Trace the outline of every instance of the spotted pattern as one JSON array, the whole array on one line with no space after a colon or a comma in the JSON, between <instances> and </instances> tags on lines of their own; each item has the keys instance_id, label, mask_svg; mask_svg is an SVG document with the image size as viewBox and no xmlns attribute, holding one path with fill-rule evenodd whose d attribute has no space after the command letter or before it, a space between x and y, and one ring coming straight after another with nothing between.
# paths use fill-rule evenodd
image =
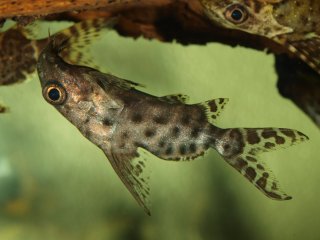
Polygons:
<instances>
[{"instance_id":1,"label":"spotted pattern","mask_svg":"<svg viewBox=\"0 0 320 240\"><path fill-rule=\"evenodd\" d=\"M264 163L257 159L257 155L263 152L288 147L295 144L308 140L307 136L298 131L289 129L266 128L264 129L230 129L225 132L221 139L217 142L216 147L219 152L227 161L231 165L251 182L266 195L271 198L281 200L288 200L292 198L281 190L277 181L270 170L266 167Z\"/></svg>"},{"instance_id":2,"label":"spotted pattern","mask_svg":"<svg viewBox=\"0 0 320 240\"><path fill-rule=\"evenodd\" d=\"M228 103L229 99L225 98L217 98L219 99L214 99L200 104L200 105L204 110L210 123L215 124L216 124L216 120L220 115L224 108L227 103Z\"/></svg>"},{"instance_id":3,"label":"spotted pattern","mask_svg":"<svg viewBox=\"0 0 320 240\"><path fill-rule=\"evenodd\" d=\"M36 67L37 57L37 51L35 47L35 42L28 39L25 32L21 28L13 27L5 32L0 34L0 63L0 85L8 85L20 82L26 80L27 76L35 71Z\"/></svg>"}]
</instances>

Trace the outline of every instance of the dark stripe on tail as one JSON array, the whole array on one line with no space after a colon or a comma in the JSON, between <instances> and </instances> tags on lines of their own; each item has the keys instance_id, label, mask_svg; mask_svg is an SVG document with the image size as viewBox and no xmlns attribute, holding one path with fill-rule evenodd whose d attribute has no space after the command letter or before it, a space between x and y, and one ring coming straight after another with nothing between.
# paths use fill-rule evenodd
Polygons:
<instances>
[{"instance_id":1,"label":"dark stripe on tail","mask_svg":"<svg viewBox=\"0 0 320 240\"><path fill-rule=\"evenodd\" d=\"M251 182L261 191L270 198L278 200L288 200L292 198L286 194L280 189L279 185L272 172L267 168L265 164L256 157L260 153L287 147L308 140L308 137L302 133L296 130L280 128L241 128L237 129L233 129L215 130L213 134L214 141L212 141L212 145L223 157L226 161Z\"/></svg>"}]
</instances>

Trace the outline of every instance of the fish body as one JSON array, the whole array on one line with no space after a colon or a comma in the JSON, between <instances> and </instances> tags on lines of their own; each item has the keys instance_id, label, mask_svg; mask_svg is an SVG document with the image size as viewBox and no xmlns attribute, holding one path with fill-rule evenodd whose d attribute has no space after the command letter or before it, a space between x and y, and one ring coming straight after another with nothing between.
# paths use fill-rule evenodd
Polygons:
<instances>
[{"instance_id":1,"label":"fish body","mask_svg":"<svg viewBox=\"0 0 320 240\"><path fill-rule=\"evenodd\" d=\"M213 125L226 103L228 99L220 98L196 104L186 104L184 95L173 95L157 97L136 89L139 85L133 82L119 78L113 75L104 73L92 68L66 63L59 55L69 40L58 40L53 38L40 55L37 67L44 98L51 104L67 119L88 139L103 151L121 180L146 212L150 214L147 202L149 192L148 179L143 176L144 169L146 164L139 156L139 150L144 150L151 153L161 159L178 161L194 159L202 155L210 148L217 150L226 161L269 197L278 200L292 199L280 189L277 182L270 171L257 157L259 153L292 145L307 140L307 136L295 130L272 128L237 128L223 129Z\"/></svg>"},{"instance_id":2,"label":"fish body","mask_svg":"<svg viewBox=\"0 0 320 240\"><path fill-rule=\"evenodd\" d=\"M233 0L219 1L221 0L201 0L204 7L205 11L211 20L228 28L235 29L262 36L271 39L280 44L286 47L286 49L294 54L304 61L316 71L320 74L320 1L306 0Z\"/></svg>"}]
</instances>

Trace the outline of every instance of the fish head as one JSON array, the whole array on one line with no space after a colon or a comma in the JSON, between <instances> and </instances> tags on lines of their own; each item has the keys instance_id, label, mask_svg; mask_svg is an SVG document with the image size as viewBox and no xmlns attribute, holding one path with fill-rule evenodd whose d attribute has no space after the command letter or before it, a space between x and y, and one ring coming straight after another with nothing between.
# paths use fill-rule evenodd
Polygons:
<instances>
[{"instance_id":1,"label":"fish head","mask_svg":"<svg viewBox=\"0 0 320 240\"><path fill-rule=\"evenodd\" d=\"M67 39L62 40L57 38L50 41L40 54L37 65L38 74L39 76L42 89L42 93L45 100L56 108L61 113L74 123L73 118L80 118L86 114L92 107L95 101L97 101L94 96L99 94L94 94L95 84L87 73L92 68L75 65L72 65L64 61L58 54L67 46Z\"/></svg>"},{"instance_id":2,"label":"fish head","mask_svg":"<svg viewBox=\"0 0 320 240\"><path fill-rule=\"evenodd\" d=\"M231 29L235 29L247 32L253 34L262 36L273 39L276 36L291 33L293 29L279 24L273 15L273 8L274 4L282 2L284 0L228 0L224 1L218 0L201 0L203 6L207 15L212 21L225 27Z\"/></svg>"}]
</instances>

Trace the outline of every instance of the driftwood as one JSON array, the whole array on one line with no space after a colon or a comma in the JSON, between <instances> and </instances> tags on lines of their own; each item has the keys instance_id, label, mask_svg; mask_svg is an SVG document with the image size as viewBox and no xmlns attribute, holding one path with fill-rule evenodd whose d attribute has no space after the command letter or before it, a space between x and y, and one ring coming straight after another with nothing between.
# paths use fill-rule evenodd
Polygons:
<instances>
[{"instance_id":1,"label":"driftwood","mask_svg":"<svg viewBox=\"0 0 320 240\"><path fill-rule=\"evenodd\" d=\"M208 42L220 42L234 46L239 44L240 45L258 49L263 49L268 48L277 53L285 51L282 48L264 38L254 36L237 31L229 30L219 27L211 23L204 14L203 9L198 0L107 0L109 1L77 0L70 1L62 0L0 0L0 19L5 19L10 18L18 21L20 25L25 25L36 19L61 20L71 20L78 21L100 17L109 18L117 15L120 19L117 29L119 33L125 36L137 37L142 35L147 38L155 38L164 41L169 41L176 40L183 44L195 43L198 44L204 44Z\"/></svg>"}]
</instances>

